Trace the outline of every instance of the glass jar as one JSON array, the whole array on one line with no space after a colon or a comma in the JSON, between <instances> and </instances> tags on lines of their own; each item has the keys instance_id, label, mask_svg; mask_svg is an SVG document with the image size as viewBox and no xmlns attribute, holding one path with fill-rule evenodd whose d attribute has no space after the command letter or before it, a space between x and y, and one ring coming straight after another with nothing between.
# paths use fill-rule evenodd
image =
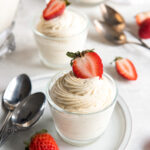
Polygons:
<instances>
[{"instance_id":1,"label":"glass jar","mask_svg":"<svg viewBox=\"0 0 150 150\"><path fill-rule=\"evenodd\" d=\"M113 93L113 98L110 104L103 109L99 111L90 113L83 114L77 113L69 112L61 108L57 105L54 102L51 98L49 92L53 86L57 79L67 73L63 71L58 74L52 78L52 80L48 83L47 90L46 92L48 101L52 114L56 129L58 133L62 138L65 141L71 144L79 146L84 145L90 143L94 141L103 134L106 129L108 125L117 100L117 89L116 85L114 81L108 74L105 73L102 75L106 77L109 82L112 86L114 94Z\"/></svg>"},{"instance_id":2,"label":"glass jar","mask_svg":"<svg viewBox=\"0 0 150 150\"><path fill-rule=\"evenodd\" d=\"M66 56L67 51L70 51L75 52L78 50L82 50L86 41L87 35L88 33L89 21L86 15L83 14L71 9L69 9L69 10L74 12L81 16L83 18L84 18L86 25L84 29L83 27L83 30L71 36L64 37L60 37L48 36L41 33L37 30L37 23L39 22L40 16L36 20L34 23L34 25L33 29L34 35L38 48L40 58L45 65L49 67L59 69L68 67L70 64L70 58ZM82 24L81 25L82 27Z\"/></svg>"}]
</instances>

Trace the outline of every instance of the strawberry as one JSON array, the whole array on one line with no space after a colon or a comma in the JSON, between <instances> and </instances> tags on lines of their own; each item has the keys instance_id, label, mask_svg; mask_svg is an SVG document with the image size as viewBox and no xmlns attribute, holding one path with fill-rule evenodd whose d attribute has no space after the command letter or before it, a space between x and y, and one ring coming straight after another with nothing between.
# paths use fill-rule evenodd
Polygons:
<instances>
[{"instance_id":1,"label":"strawberry","mask_svg":"<svg viewBox=\"0 0 150 150\"><path fill-rule=\"evenodd\" d=\"M147 39L150 38L150 18L149 18L145 20L141 25L139 29L139 37L143 39Z\"/></svg>"},{"instance_id":2,"label":"strawberry","mask_svg":"<svg viewBox=\"0 0 150 150\"><path fill-rule=\"evenodd\" d=\"M30 142L29 144L25 143L27 146L25 149L26 150L59 150L59 149L55 141L51 135L47 133L47 131L45 130L43 130L37 133L32 137Z\"/></svg>"},{"instance_id":3,"label":"strawberry","mask_svg":"<svg viewBox=\"0 0 150 150\"><path fill-rule=\"evenodd\" d=\"M43 17L45 20L49 20L59 16L62 15L66 7L66 6L70 4L67 0L50 0L50 2L46 5L48 6L44 9L43 13Z\"/></svg>"},{"instance_id":4,"label":"strawberry","mask_svg":"<svg viewBox=\"0 0 150 150\"><path fill-rule=\"evenodd\" d=\"M71 63L72 68L74 73L77 78L84 78L82 79L90 78L98 76L101 78L102 78L103 70L103 66L102 61L98 54L92 50L88 50L80 52L79 51L75 53L69 52L67 52L67 56L68 56L72 58Z\"/></svg>"},{"instance_id":5,"label":"strawberry","mask_svg":"<svg viewBox=\"0 0 150 150\"><path fill-rule=\"evenodd\" d=\"M137 78L137 73L135 67L132 62L128 59L126 58L118 57L113 61L115 61L116 69L119 74L123 77L129 80L136 80Z\"/></svg>"},{"instance_id":6,"label":"strawberry","mask_svg":"<svg viewBox=\"0 0 150 150\"><path fill-rule=\"evenodd\" d=\"M136 15L136 21L139 26L143 23L142 22L148 18L150 18L150 12L143 12Z\"/></svg>"}]
</instances>

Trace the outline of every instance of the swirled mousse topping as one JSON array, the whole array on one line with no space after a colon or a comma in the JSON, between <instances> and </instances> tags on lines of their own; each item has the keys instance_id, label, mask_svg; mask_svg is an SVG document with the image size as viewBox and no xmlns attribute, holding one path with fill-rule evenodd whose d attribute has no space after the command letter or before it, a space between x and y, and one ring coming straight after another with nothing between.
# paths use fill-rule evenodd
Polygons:
<instances>
[{"instance_id":1,"label":"swirled mousse topping","mask_svg":"<svg viewBox=\"0 0 150 150\"><path fill-rule=\"evenodd\" d=\"M113 95L113 90L111 85L106 77L102 77L100 80L99 77L95 77L86 79L77 78L72 71L71 71L58 79L55 83L50 91L50 95L55 104L67 111L71 112L80 113L87 113L96 112L103 109L109 105L112 102L114 94Z\"/></svg>"},{"instance_id":2,"label":"swirled mousse topping","mask_svg":"<svg viewBox=\"0 0 150 150\"><path fill-rule=\"evenodd\" d=\"M40 21L37 26L37 30L41 33L47 36L54 37L69 37L78 34L84 30L86 26L87 22L86 22L85 18L84 18L78 14L73 11L67 10L66 9L62 15L50 20L45 20L42 15Z\"/></svg>"},{"instance_id":3,"label":"swirled mousse topping","mask_svg":"<svg viewBox=\"0 0 150 150\"><path fill-rule=\"evenodd\" d=\"M47 5L47 6L43 12L43 13L37 26L37 30L41 33L47 36L52 37L69 37L78 34L83 31L86 27L87 23L86 19L82 16L73 11L67 10L65 9L68 4L69 6L69 2L66 0L51 0Z\"/></svg>"},{"instance_id":4,"label":"swirled mousse topping","mask_svg":"<svg viewBox=\"0 0 150 150\"><path fill-rule=\"evenodd\" d=\"M60 107L70 112L83 113L87 113L96 112L101 110L107 107L112 102L114 95L113 88L106 76L103 76L103 65L101 59L97 53L93 52L93 50L85 50L87 51L73 53L68 51L67 55L72 58L71 63L72 67L72 71L66 74L58 79L57 80L53 86L50 91L50 95L55 104L56 104Z\"/></svg>"}]
</instances>

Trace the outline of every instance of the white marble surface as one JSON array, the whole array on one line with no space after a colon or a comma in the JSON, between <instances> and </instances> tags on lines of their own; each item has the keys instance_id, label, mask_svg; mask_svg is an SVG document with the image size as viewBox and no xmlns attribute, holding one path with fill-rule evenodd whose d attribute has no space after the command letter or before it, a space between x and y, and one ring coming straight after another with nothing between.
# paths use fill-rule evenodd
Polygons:
<instances>
[{"instance_id":1,"label":"white marble surface","mask_svg":"<svg viewBox=\"0 0 150 150\"><path fill-rule=\"evenodd\" d=\"M85 48L95 48L102 58L105 67L105 71L109 73L117 81L120 95L125 99L130 109L132 115L133 123L133 129L131 139L126 150L150 150L150 147L147 149L145 147L150 140L150 83L150 52L146 49L133 45L115 46L108 43L101 37L97 34L91 23L88 39ZM0 91L2 91L13 77L21 73L26 73L32 76L45 74L50 73L54 74L57 70L52 70L43 66L40 62L38 55L37 50L33 36L31 26L32 28L32 20L35 15L44 7L44 0L22 0L20 4L18 12L16 18L16 25L14 29L16 40L17 48L15 52L0 60ZM107 2L119 11L125 18L127 22L131 27L132 31L137 32L137 27L135 24L135 14L138 12L150 10L150 0L137 0L139 1L132 0L132 2L130 5L126 5L116 4ZM132 60L136 66L137 70L139 76L137 81L128 81L119 76L115 70L114 66L110 65L110 62L117 56L121 56L126 57ZM83 11L88 14L91 22L95 18L99 18L100 16L99 7L83 7L76 5L72 7L78 7L79 11ZM129 35L128 36L129 39L134 40ZM146 42L150 45L149 41ZM137 4L133 3L137 2Z\"/></svg>"}]
</instances>

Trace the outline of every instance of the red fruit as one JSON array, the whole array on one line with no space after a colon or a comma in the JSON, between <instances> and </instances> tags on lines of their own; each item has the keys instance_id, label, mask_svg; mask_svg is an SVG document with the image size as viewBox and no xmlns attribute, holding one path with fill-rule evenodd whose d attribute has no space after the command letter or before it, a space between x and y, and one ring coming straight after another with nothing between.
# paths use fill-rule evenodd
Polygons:
<instances>
[{"instance_id":1,"label":"red fruit","mask_svg":"<svg viewBox=\"0 0 150 150\"><path fill-rule=\"evenodd\" d=\"M150 38L150 18L148 19L146 19L141 25L139 31L139 37L143 39L147 39Z\"/></svg>"},{"instance_id":2,"label":"red fruit","mask_svg":"<svg viewBox=\"0 0 150 150\"><path fill-rule=\"evenodd\" d=\"M123 77L129 80L136 80L137 78L137 73L135 67L132 62L128 59L119 57L118 56L115 60L116 65L116 69L119 74Z\"/></svg>"},{"instance_id":3,"label":"red fruit","mask_svg":"<svg viewBox=\"0 0 150 150\"><path fill-rule=\"evenodd\" d=\"M71 57L72 58L73 58L71 62L72 68L74 73L76 77L86 79L86 78L90 78L98 76L101 78L103 73L103 66L102 61L98 54L94 52L91 50L85 50L87 51L79 52L75 53L67 52L67 56Z\"/></svg>"},{"instance_id":4,"label":"red fruit","mask_svg":"<svg viewBox=\"0 0 150 150\"><path fill-rule=\"evenodd\" d=\"M27 148L24 150L59 150L59 149L55 141L51 135L47 133L47 131L45 130L43 131L42 131L34 135L31 139L31 141Z\"/></svg>"},{"instance_id":5,"label":"red fruit","mask_svg":"<svg viewBox=\"0 0 150 150\"><path fill-rule=\"evenodd\" d=\"M136 15L136 21L139 26L143 23L143 21L149 18L150 18L150 12L143 12Z\"/></svg>"},{"instance_id":6,"label":"red fruit","mask_svg":"<svg viewBox=\"0 0 150 150\"><path fill-rule=\"evenodd\" d=\"M43 16L45 20L49 20L59 16L62 15L67 5L69 5L69 2L66 0L50 0L50 2L46 5L48 6L44 9L43 14Z\"/></svg>"}]
</instances>

